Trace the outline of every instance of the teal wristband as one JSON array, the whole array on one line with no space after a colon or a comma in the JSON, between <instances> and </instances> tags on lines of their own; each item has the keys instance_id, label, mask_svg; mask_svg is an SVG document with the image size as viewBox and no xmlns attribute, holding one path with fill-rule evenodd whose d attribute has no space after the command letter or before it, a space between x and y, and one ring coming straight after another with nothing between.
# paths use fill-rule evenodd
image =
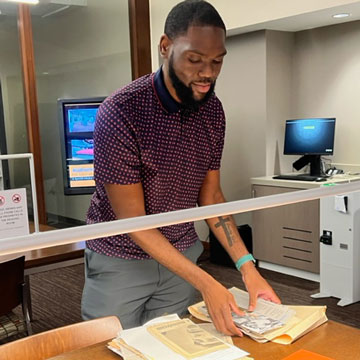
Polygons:
<instances>
[{"instance_id":1,"label":"teal wristband","mask_svg":"<svg viewBox=\"0 0 360 360\"><path fill-rule=\"evenodd\" d=\"M246 262L251 261L255 262L255 260L252 254L248 254L241 257L241 258L236 261L235 265L238 271L240 271L241 268Z\"/></svg>"}]
</instances>

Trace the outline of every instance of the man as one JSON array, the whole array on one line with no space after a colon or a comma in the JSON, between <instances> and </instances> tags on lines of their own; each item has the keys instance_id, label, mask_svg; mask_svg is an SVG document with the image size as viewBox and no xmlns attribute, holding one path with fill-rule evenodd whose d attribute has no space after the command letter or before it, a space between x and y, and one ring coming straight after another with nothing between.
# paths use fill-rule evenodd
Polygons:
<instances>
[{"instance_id":1,"label":"man","mask_svg":"<svg viewBox=\"0 0 360 360\"><path fill-rule=\"evenodd\" d=\"M216 79L220 72L225 54L225 25L214 7L203 0L189 0L180 3L171 10L165 24L165 32L160 41L160 51L164 61L163 66L154 74L148 75L134 81L106 99L99 110L94 133L96 191L92 199L88 215L88 223L92 223L145 215L225 202L220 186L220 164L224 141L225 119L221 104L213 92ZM193 302L194 288L200 291L215 325L218 330L228 335L242 335L231 319L231 312L240 313L231 293L207 273L194 264L203 249L194 230L193 222L88 241L86 252L86 278L83 296L82 311L84 319L113 314L118 315L124 328L138 326L150 319L168 313L185 314L188 305ZM206 220L208 225L235 262L250 294L249 310L254 308L258 296L277 302L278 298L272 289L256 270L230 216Z\"/></svg>"}]
</instances>

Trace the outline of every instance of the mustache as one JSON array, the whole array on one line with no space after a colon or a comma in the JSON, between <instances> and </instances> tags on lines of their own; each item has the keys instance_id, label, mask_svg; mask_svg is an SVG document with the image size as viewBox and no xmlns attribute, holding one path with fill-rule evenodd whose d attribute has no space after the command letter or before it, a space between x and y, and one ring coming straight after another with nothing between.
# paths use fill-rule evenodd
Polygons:
<instances>
[{"instance_id":1,"label":"mustache","mask_svg":"<svg viewBox=\"0 0 360 360\"><path fill-rule=\"evenodd\" d=\"M196 80L192 82L194 83L198 83L203 84L210 85L214 84L216 80L206 79L202 79L200 80Z\"/></svg>"}]
</instances>

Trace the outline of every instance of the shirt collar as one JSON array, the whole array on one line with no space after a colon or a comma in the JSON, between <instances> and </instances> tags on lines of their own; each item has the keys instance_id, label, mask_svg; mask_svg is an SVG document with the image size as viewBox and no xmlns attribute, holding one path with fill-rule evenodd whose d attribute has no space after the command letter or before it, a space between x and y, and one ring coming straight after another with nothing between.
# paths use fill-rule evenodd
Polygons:
<instances>
[{"instance_id":1,"label":"shirt collar","mask_svg":"<svg viewBox=\"0 0 360 360\"><path fill-rule=\"evenodd\" d=\"M180 104L176 101L174 99L170 94L166 86L164 81L162 68L161 66L155 74L153 80L153 84L155 92L161 105L164 109L166 111L170 113L174 113L177 112L180 108Z\"/></svg>"}]
</instances>

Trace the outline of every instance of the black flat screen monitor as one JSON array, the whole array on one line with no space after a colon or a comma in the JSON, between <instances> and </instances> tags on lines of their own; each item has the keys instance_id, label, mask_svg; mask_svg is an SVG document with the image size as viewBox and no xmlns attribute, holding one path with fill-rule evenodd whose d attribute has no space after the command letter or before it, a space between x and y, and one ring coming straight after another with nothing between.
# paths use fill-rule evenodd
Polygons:
<instances>
[{"instance_id":1,"label":"black flat screen monitor","mask_svg":"<svg viewBox=\"0 0 360 360\"><path fill-rule=\"evenodd\" d=\"M63 165L64 192L66 195L83 194L93 194L95 187L93 159L94 161L93 144L93 134L97 111L105 97L95 97L97 98L75 99L58 99L58 108L60 124L60 131Z\"/></svg>"},{"instance_id":2,"label":"black flat screen monitor","mask_svg":"<svg viewBox=\"0 0 360 360\"><path fill-rule=\"evenodd\" d=\"M321 166L321 155L333 155L334 149L335 125L335 118L308 118L302 119L287 120L286 123L285 133L284 152L285 155L303 155L303 157L293 164L297 170L310 163L310 171L311 175L319 176L322 175Z\"/></svg>"}]
</instances>

